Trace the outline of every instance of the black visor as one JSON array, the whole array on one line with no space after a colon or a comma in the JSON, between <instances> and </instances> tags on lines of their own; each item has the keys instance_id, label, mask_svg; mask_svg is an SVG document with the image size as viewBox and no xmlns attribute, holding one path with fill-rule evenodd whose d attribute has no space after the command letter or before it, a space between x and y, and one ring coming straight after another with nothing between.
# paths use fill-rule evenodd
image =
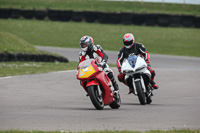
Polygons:
<instances>
[{"instance_id":1,"label":"black visor","mask_svg":"<svg viewBox=\"0 0 200 133\"><path fill-rule=\"evenodd\" d=\"M81 45L81 49L82 48L88 47L88 44L83 43L79 44Z\"/></svg>"},{"instance_id":2,"label":"black visor","mask_svg":"<svg viewBox=\"0 0 200 133\"><path fill-rule=\"evenodd\" d=\"M127 46L128 46L132 45L133 41L126 41L128 42L124 41L124 45Z\"/></svg>"}]
</instances>

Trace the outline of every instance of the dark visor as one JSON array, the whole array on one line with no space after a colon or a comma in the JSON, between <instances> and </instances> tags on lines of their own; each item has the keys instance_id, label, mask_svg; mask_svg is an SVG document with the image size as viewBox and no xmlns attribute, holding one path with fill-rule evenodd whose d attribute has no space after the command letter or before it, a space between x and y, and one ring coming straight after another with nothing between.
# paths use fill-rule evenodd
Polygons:
<instances>
[{"instance_id":1,"label":"dark visor","mask_svg":"<svg viewBox=\"0 0 200 133\"><path fill-rule=\"evenodd\" d=\"M127 41L129 42L124 42L125 47L126 46L128 46L132 45L132 42L134 41Z\"/></svg>"},{"instance_id":2,"label":"dark visor","mask_svg":"<svg viewBox=\"0 0 200 133\"><path fill-rule=\"evenodd\" d=\"M81 44L81 48L84 48L88 46L88 44L82 43Z\"/></svg>"}]
</instances>

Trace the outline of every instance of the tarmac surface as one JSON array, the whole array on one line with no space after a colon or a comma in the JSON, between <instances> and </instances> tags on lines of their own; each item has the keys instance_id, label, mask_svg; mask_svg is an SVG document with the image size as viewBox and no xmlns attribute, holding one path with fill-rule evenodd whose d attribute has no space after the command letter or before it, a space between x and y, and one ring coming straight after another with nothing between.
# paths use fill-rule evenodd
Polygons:
<instances>
[{"instance_id":1,"label":"tarmac surface","mask_svg":"<svg viewBox=\"0 0 200 133\"><path fill-rule=\"evenodd\" d=\"M119 109L112 109L108 106L105 106L104 110L99 111L94 108L90 100L76 78L76 70L64 71L47 73L8 77L4 77L0 78L0 130L14 129L25 130L41 130L50 131L54 130L61 131L85 131L108 130L129 130L138 131L155 130L159 129L163 130L174 129L200 129L200 88L198 84L200 81L200 58L175 56L155 55L151 54L151 64L157 73L155 80L160 87L158 90L154 90L154 95L152 104L148 105L140 105L137 97L133 95L128 95L128 87L119 82L122 104ZM50 47L38 47L36 48L43 50L58 53L66 57L71 61L78 61L78 57L79 49L56 48ZM117 52L113 51L106 51L109 57L109 64L115 64L117 56ZM113 68L116 77L118 72L115 66Z\"/></svg>"}]
</instances>

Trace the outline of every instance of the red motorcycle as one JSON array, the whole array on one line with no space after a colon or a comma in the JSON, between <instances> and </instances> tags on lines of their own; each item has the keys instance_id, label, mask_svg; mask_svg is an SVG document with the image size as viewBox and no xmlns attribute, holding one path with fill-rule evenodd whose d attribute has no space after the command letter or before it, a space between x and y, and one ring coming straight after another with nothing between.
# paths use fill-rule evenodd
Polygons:
<instances>
[{"instance_id":1,"label":"red motorcycle","mask_svg":"<svg viewBox=\"0 0 200 133\"><path fill-rule=\"evenodd\" d=\"M77 79L81 81L81 85L85 90L87 92L87 96L89 96L94 106L97 110L102 110L104 107L104 105L108 105L113 109L117 109L119 108L121 104L121 100L119 92L114 92L114 89L111 81L105 72L103 71L101 66L93 59L90 59L83 61L79 64L78 69L77 76L76 74Z\"/></svg>"}]
</instances>

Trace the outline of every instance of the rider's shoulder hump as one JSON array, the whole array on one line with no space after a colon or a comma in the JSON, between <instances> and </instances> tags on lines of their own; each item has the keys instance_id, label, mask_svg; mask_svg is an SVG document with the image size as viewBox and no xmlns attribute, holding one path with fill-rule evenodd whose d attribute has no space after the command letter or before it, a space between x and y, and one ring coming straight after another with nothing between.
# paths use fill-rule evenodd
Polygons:
<instances>
[{"instance_id":1,"label":"rider's shoulder hump","mask_svg":"<svg viewBox=\"0 0 200 133\"><path fill-rule=\"evenodd\" d=\"M102 50L102 49L101 45L98 44L94 46L94 50L96 51L97 50Z\"/></svg>"}]
</instances>

